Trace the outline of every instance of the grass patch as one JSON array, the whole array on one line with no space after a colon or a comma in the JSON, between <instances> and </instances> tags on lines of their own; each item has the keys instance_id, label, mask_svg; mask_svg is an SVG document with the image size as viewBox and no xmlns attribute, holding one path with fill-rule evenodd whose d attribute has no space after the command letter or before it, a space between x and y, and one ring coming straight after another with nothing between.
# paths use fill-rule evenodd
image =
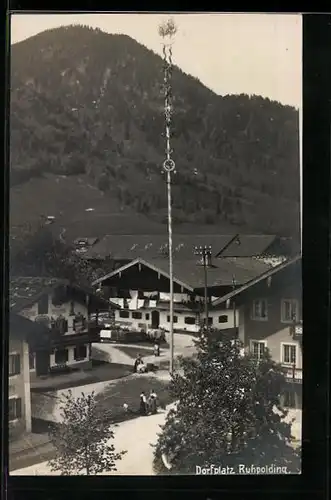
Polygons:
<instances>
[{"instance_id":1,"label":"grass patch","mask_svg":"<svg viewBox=\"0 0 331 500\"><path fill-rule=\"evenodd\" d=\"M31 388L31 391L36 393L54 391L68 389L75 387L83 386L104 381L110 381L122 378L132 374L133 368L132 366L123 364L114 364L106 363L101 366L96 367L97 373L90 372L88 376L84 376L80 379L66 380L61 381L59 374L58 381L54 375L49 381L50 386L42 384L40 387L35 387Z\"/></svg>"},{"instance_id":2,"label":"grass patch","mask_svg":"<svg viewBox=\"0 0 331 500\"><path fill-rule=\"evenodd\" d=\"M117 423L137 417L139 414L140 394L143 390L147 395L152 388L156 393L163 406L171 403L173 400L168 390L168 382L157 379L155 376L143 376L141 377L134 377L129 379L121 380L107 388L101 393L96 396L96 399L109 410L111 410L112 416L112 422ZM126 413L123 408L123 403L127 403L130 411Z\"/></svg>"}]
</instances>

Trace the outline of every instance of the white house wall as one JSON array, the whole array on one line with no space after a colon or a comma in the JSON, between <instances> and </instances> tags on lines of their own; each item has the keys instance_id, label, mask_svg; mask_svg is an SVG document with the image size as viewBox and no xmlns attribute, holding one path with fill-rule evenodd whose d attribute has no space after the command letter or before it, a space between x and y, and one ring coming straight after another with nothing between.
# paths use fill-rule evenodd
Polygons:
<instances>
[{"instance_id":1,"label":"white house wall","mask_svg":"<svg viewBox=\"0 0 331 500\"><path fill-rule=\"evenodd\" d=\"M166 318L170 315L169 310L151 309L142 308L138 310L123 309L115 311L115 322L119 325L137 330L151 328L151 319L153 311L158 311L160 316L159 319L159 324L160 328L164 328L165 330L169 330L169 322ZM224 310L213 310L209 312L209 317L213 317L213 326L218 329L226 329L234 327L234 318L232 310L222 309ZM198 332L200 327L198 324L185 324L185 318L189 317L194 319L195 322L198 315L194 312L189 311L181 312L176 312L175 310L174 314L177 318L177 322L173 324L175 329L194 333ZM224 323L219 323L218 320L219 316L224 316L225 314L228 318L228 321ZM142 315L142 319L134 319L131 314L136 312L140 312ZM122 318L119 313L124 310L129 312L129 318ZM236 311L236 324L238 327L240 318L239 311ZM146 314L149 315L149 320L146 319Z\"/></svg>"},{"instance_id":2,"label":"white house wall","mask_svg":"<svg viewBox=\"0 0 331 500\"><path fill-rule=\"evenodd\" d=\"M60 348L60 350L65 349L67 349L68 353L68 360L66 364L68 366L72 366L81 364L85 362L89 361L89 344L85 344L87 354L85 358L77 360L75 360L74 356L74 352L75 346L67 346L63 348ZM51 354L50 355L50 368L57 366L57 364L55 361L55 352Z\"/></svg>"},{"instance_id":3,"label":"white house wall","mask_svg":"<svg viewBox=\"0 0 331 500\"><path fill-rule=\"evenodd\" d=\"M68 322L68 332L64 335L70 335L76 333L73 328L73 323L75 316L70 315L71 307L71 300L59 306L52 305L52 294L48 294L48 314L44 316L56 318L62 315ZM38 303L34 303L30 308L26 308L20 312L21 315L33 321L38 317ZM87 319L88 313L87 306L78 302L74 301L74 310L75 314L81 313Z\"/></svg>"},{"instance_id":4,"label":"white house wall","mask_svg":"<svg viewBox=\"0 0 331 500\"><path fill-rule=\"evenodd\" d=\"M9 377L9 398L15 398L13 397L21 398L22 403L21 407L22 415L21 419L13 422L9 425L14 429L21 431L31 432L31 410L30 387L29 360L29 349L27 343L19 340L10 340L9 350L9 354L20 354L20 373L16 375Z\"/></svg>"}]
</instances>

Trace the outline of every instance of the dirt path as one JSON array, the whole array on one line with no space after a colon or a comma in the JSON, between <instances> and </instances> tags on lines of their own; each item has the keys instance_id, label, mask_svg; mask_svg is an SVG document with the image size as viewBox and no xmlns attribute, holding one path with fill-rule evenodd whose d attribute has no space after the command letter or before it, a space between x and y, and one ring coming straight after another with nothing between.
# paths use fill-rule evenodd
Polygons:
<instances>
[{"instance_id":1,"label":"dirt path","mask_svg":"<svg viewBox=\"0 0 331 500\"><path fill-rule=\"evenodd\" d=\"M115 434L114 445L117 450L127 450L127 452L117 464L118 472L106 473L101 475L154 475L152 466L153 460L153 448L151 445L156 443L157 439L157 435L160 431L160 426L165 422L166 412L161 412L156 415L152 415L135 419L130 421L124 422L115 426ZM19 476L26 475L59 475L59 473L51 472L46 461L38 464L11 472L11 475ZM172 406L170 405L167 410Z\"/></svg>"}]
</instances>

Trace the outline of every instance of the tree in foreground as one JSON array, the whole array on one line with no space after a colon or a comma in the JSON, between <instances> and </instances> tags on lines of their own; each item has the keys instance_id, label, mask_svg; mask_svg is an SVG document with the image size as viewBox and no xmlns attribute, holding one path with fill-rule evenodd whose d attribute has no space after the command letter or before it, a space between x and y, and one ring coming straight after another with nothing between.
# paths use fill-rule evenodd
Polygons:
<instances>
[{"instance_id":1,"label":"tree in foreground","mask_svg":"<svg viewBox=\"0 0 331 500\"><path fill-rule=\"evenodd\" d=\"M61 409L62 421L51 429L50 434L51 441L56 451L55 457L48 462L52 471L60 471L62 475L93 475L107 472L116 471L116 463L127 451L116 452L114 445L109 443L115 436L111 428L110 414L96 400L94 392L89 395L82 393L81 397L75 398L70 390L63 398Z\"/></svg>"},{"instance_id":2,"label":"tree in foreground","mask_svg":"<svg viewBox=\"0 0 331 500\"><path fill-rule=\"evenodd\" d=\"M228 339L220 339L221 332L211 331L207 337L202 335L197 343L198 351L196 358L181 358L181 374L177 373L173 375L170 385L170 390L177 403L174 409L169 412L155 447L154 456L154 471L160 474L196 474L196 466L209 467L212 463L216 466L231 467L238 471L240 465L263 467L267 466L284 467L287 473L298 473L300 469L300 453L293 448L291 432L291 424L284 421L287 413L281 405L281 395L286 382L281 366L272 361L268 353L260 360L254 359L252 355L242 353L239 345L232 342Z\"/></svg>"}]
</instances>

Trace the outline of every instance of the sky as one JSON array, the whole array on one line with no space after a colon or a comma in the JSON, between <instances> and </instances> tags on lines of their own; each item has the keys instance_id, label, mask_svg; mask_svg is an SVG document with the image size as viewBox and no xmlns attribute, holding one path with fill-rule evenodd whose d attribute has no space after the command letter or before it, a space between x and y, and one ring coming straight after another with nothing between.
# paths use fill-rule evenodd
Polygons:
<instances>
[{"instance_id":1,"label":"sky","mask_svg":"<svg viewBox=\"0 0 331 500\"><path fill-rule=\"evenodd\" d=\"M172 16L178 28L173 47L173 60L183 71L196 77L205 85L220 95L245 93L260 95L295 107L301 110L302 94L302 16L295 14L193 14L174 14ZM11 42L15 43L50 28L73 24L86 24L110 33L120 33L127 34L155 52L161 55L161 42L158 32L159 24L168 19L170 14L145 14L11 14Z\"/></svg>"}]
</instances>

